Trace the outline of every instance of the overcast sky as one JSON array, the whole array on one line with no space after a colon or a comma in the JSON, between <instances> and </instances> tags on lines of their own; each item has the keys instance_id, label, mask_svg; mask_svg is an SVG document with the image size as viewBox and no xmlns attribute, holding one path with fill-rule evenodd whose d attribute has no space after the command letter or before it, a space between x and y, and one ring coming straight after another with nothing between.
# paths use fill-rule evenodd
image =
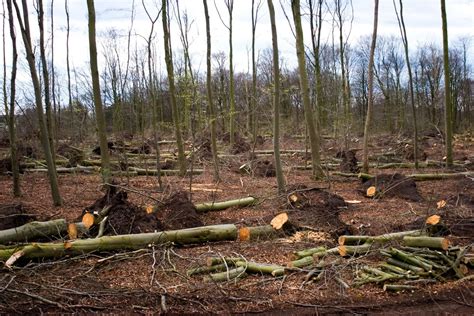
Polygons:
<instances>
[{"instance_id":1,"label":"overcast sky","mask_svg":"<svg viewBox=\"0 0 474 316\"><path fill-rule=\"evenodd\" d=\"M441 25L440 1L430 0L404 0L404 14L411 50L415 49L417 44L432 42L441 45L442 34ZM113 28L125 36L129 28L133 0L95 0L99 51L102 50L103 34ZM88 62L87 11L86 0L69 0L71 31L70 39L71 60L75 67L85 67ZM248 67L248 53L251 43L251 0L235 0L234 11L234 40L235 68L239 71L246 71ZM190 33L193 67L205 69L206 46L204 12L201 0L179 0L181 11L186 10L193 25ZM449 38L452 42L459 37L474 37L474 0L446 0ZM353 21L351 29L349 19L352 14L349 7L347 11L348 20L345 26L346 36L350 30L349 42L354 43L362 36L371 34L373 22L373 0L353 0ZM213 53L220 51L228 52L228 32L217 15L217 6L223 19L227 22L228 17L223 0L208 0L211 19L212 47ZM277 18L277 26L281 56L291 65L296 64L294 39L291 30L282 10L279 0L274 0ZM64 68L65 63L66 19L63 0L55 0L54 5L55 43L55 65ZM379 11L379 35L399 35L399 31L392 0L381 0ZM263 0L257 28L256 43L259 50L271 47L271 33L266 0ZM144 12L141 0L135 0L134 33L146 37L150 29L150 23ZM155 42L158 50L159 62L163 64L161 17L155 26L156 32ZM179 41L177 24L173 17L171 28L174 53L178 52L181 46ZM331 16L326 13L323 28L323 41L331 42ZM144 0L152 15L157 9L156 0ZM50 1L44 0L47 19L46 23L49 29ZM305 42L310 44L308 35L309 23L303 19L306 37ZM291 18L289 0L282 0L283 5ZM37 29L36 18L33 14L30 21L32 27ZM139 45L145 45L145 41L139 36L134 36ZM470 60L474 61L472 48L470 52ZM104 60L99 55L99 63ZM301 0L302 4L307 1Z\"/></svg>"}]
</instances>

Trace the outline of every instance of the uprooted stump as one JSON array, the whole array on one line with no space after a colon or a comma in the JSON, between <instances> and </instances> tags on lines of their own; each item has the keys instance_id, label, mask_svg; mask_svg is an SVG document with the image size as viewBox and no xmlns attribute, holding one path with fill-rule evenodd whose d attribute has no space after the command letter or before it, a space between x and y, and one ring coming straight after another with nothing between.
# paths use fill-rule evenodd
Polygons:
<instances>
[{"instance_id":1,"label":"uprooted stump","mask_svg":"<svg viewBox=\"0 0 474 316\"><path fill-rule=\"evenodd\" d=\"M233 154L238 154L250 151L251 147L250 144L245 141L242 137L238 136L239 137L236 137L233 145L230 151L232 155Z\"/></svg>"},{"instance_id":2,"label":"uprooted stump","mask_svg":"<svg viewBox=\"0 0 474 316\"><path fill-rule=\"evenodd\" d=\"M263 177L275 177L276 175L276 169L274 163L271 161L266 159L262 159L260 160L256 160L252 165L252 169L254 176Z\"/></svg>"},{"instance_id":3,"label":"uprooted stump","mask_svg":"<svg viewBox=\"0 0 474 316\"><path fill-rule=\"evenodd\" d=\"M83 211L83 214L79 220L80 221L85 213L98 214L108 207L107 218L103 234L106 235L110 235L131 234L149 232L160 231L164 229L159 219L153 214L147 214L146 211L130 202L128 200L127 192L123 191L117 191L116 186L108 186L108 188L105 195L97 200ZM90 228L90 236L96 236L99 230L98 225L95 225Z\"/></svg>"},{"instance_id":4,"label":"uprooted stump","mask_svg":"<svg viewBox=\"0 0 474 316\"><path fill-rule=\"evenodd\" d=\"M405 177L404 175L397 173L393 174L381 174L374 177L370 179L363 183L362 188L363 194L366 195L368 188L375 187L375 196L379 198L384 197L398 197L409 200L418 202L423 200L421 196L417 190L416 184L414 179L410 177Z\"/></svg>"},{"instance_id":5,"label":"uprooted stump","mask_svg":"<svg viewBox=\"0 0 474 316\"><path fill-rule=\"evenodd\" d=\"M58 146L57 153L62 156L63 156L68 159L68 163L67 167L74 167L82 163L85 159L85 153L80 149L70 145L66 144L62 144Z\"/></svg>"},{"instance_id":6,"label":"uprooted stump","mask_svg":"<svg viewBox=\"0 0 474 316\"><path fill-rule=\"evenodd\" d=\"M358 173L360 169L361 168L357 166L358 161L356 157L356 151L354 150L345 150L347 151L341 150L343 151L339 151L336 155L336 158L341 158L342 160L341 164L340 165L340 172Z\"/></svg>"},{"instance_id":7,"label":"uprooted stump","mask_svg":"<svg viewBox=\"0 0 474 316\"><path fill-rule=\"evenodd\" d=\"M351 233L353 229L340 220L338 215L347 205L343 198L335 194L331 193L319 188L308 188L304 185L297 185L289 188L287 198L287 208L295 211L290 213L291 223L298 227L310 228L316 230L329 233L337 236L346 233Z\"/></svg>"},{"instance_id":8,"label":"uprooted stump","mask_svg":"<svg viewBox=\"0 0 474 316\"><path fill-rule=\"evenodd\" d=\"M212 158L212 154L211 141L209 138L202 138L200 142L196 144L195 149L195 155L199 158L204 159L208 159Z\"/></svg>"},{"instance_id":9,"label":"uprooted stump","mask_svg":"<svg viewBox=\"0 0 474 316\"><path fill-rule=\"evenodd\" d=\"M17 227L36 220L36 217L33 215L27 214L22 204L18 203L14 204L0 204L0 230L4 230Z\"/></svg>"},{"instance_id":10,"label":"uprooted stump","mask_svg":"<svg viewBox=\"0 0 474 316\"><path fill-rule=\"evenodd\" d=\"M134 148L130 150L130 153L135 154L150 154L151 152L151 147L146 141L145 143L138 147Z\"/></svg>"},{"instance_id":11,"label":"uprooted stump","mask_svg":"<svg viewBox=\"0 0 474 316\"><path fill-rule=\"evenodd\" d=\"M178 191L172 195L161 204L156 207L156 215L162 223L165 230L169 230L189 228L202 226L204 225L196 211L195 205L189 200L188 193L184 191Z\"/></svg>"}]
</instances>

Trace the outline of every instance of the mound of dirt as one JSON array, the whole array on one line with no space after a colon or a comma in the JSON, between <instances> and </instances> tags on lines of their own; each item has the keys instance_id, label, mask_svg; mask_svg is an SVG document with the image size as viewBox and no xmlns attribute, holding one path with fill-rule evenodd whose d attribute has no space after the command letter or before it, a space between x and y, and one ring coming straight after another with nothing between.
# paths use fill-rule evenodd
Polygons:
<instances>
[{"instance_id":1,"label":"mound of dirt","mask_svg":"<svg viewBox=\"0 0 474 316\"><path fill-rule=\"evenodd\" d=\"M113 141L109 141L107 142L107 146L109 150L110 151L111 151L115 149L116 145ZM101 153L100 145L99 145L95 147L92 151L94 154L98 155L102 154Z\"/></svg>"},{"instance_id":2,"label":"mound of dirt","mask_svg":"<svg viewBox=\"0 0 474 316\"><path fill-rule=\"evenodd\" d=\"M189 199L187 192L183 191L179 191L173 194L160 205L157 206L156 211L156 215L161 221L165 230L171 230L189 228L202 226L204 225L196 211L194 204Z\"/></svg>"},{"instance_id":3,"label":"mound of dirt","mask_svg":"<svg viewBox=\"0 0 474 316\"><path fill-rule=\"evenodd\" d=\"M343 172L354 173L358 173L360 169L357 165L356 151L354 150L348 150L344 151L340 151L336 154L336 158L340 158L343 160L342 161L340 165L340 171Z\"/></svg>"},{"instance_id":4,"label":"mound of dirt","mask_svg":"<svg viewBox=\"0 0 474 316\"><path fill-rule=\"evenodd\" d=\"M341 221L338 215L340 211L347 206L343 198L337 195L318 188L307 188L304 184L291 187L288 191L288 201L287 208L295 211L290 214L290 222L298 227L309 227L318 231L326 232L336 236L350 232L352 230L345 223Z\"/></svg>"},{"instance_id":5,"label":"mound of dirt","mask_svg":"<svg viewBox=\"0 0 474 316\"><path fill-rule=\"evenodd\" d=\"M151 152L151 146L147 143L145 143L140 146L136 148L131 149L130 152L130 153L135 154L150 154Z\"/></svg>"},{"instance_id":6,"label":"mound of dirt","mask_svg":"<svg viewBox=\"0 0 474 316\"><path fill-rule=\"evenodd\" d=\"M409 144L405 144L404 146L400 148L401 156L405 159L411 161L415 160L414 159L414 149L413 145ZM420 144L417 151L417 157L419 161L423 161L427 159L428 156L427 153L420 148Z\"/></svg>"},{"instance_id":7,"label":"mound of dirt","mask_svg":"<svg viewBox=\"0 0 474 316\"><path fill-rule=\"evenodd\" d=\"M418 202L423 200L423 199L417 190L416 183L412 178L408 178L401 174L396 173L394 174L382 174L378 175L371 179L370 179L363 183L362 188L362 193L366 196L367 188L374 186L376 189L376 195L378 198L387 197L398 197L409 200Z\"/></svg>"},{"instance_id":8,"label":"mound of dirt","mask_svg":"<svg viewBox=\"0 0 474 316\"><path fill-rule=\"evenodd\" d=\"M212 158L212 154L211 141L210 139L206 137L207 138L202 138L200 142L196 144L195 150L195 154L198 158L203 159L210 159Z\"/></svg>"},{"instance_id":9,"label":"mound of dirt","mask_svg":"<svg viewBox=\"0 0 474 316\"><path fill-rule=\"evenodd\" d=\"M235 138L234 143L230 151L232 155L233 154L238 154L250 151L251 147L244 139L239 136Z\"/></svg>"},{"instance_id":10,"label":"mound of dirt","mask_svg":"<svg viewBox=\"0 0 474 316\"><path fill-rule=\"evenodd\" d=\"M97 213L101 211L106 207L109 207L107 223L104 231L104 235L110 235L129 234L149 232L159 231L164 230L161 223L154 214L147 214L145 210L135 205L127 200L127 192L123 191L117 191L116 186L109 186L105 195L97 200L90 206L85 209L82 215L87 212L92 213ZM98 227L93 227L90 231L90 236L95 236L98 231Z\"/></svg>"},{"instance_id":11,"label":"mound of dirt","mask_svg":"<svg viewBox=\"0 0 474 316\"><path fill-rule=\"evenodd\" d=\"M85 154L84 153L81 149L71 146L67 144L62 144L58 146L57 153L62 156L63 156L69 160L68 167L74 167L83 162L85 158Z\"/></svg>"},{"instance_id":12,"label":"mound of dirt","mask_svg":"<svg viewBox=\"0 0 474 316\"><path fill-rule=\"evenodd\" d=\"M254 176L261 177L275 177L276 175L276 170L275 166L273 162L265 159L260 159L262 160L257 160L252 163L252 169Z\"/></svg>"},{"instance_id":13,"label":"mound of dirt","mask_svg":"<svg viewBox=\"0 0 474 316\"><path fill-rule=\"evenodd\" d=\"M19 204L0 204L0 230L3 230L17 227L25 224L32 221L36 220L35 216L25 213L25 209L24 209L23 205L18 203Z\"/></svg>"}]
</instances>

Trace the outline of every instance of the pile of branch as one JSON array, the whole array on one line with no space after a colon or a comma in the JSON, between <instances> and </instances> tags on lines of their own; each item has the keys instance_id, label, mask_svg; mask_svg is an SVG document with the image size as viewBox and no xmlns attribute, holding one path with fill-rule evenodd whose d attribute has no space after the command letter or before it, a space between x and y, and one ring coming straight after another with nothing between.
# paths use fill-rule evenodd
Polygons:
<instances>
[{"instance_id":1,"label":"pile of branch","mask_svg":"<svg viewBox=\"0 0 474 316\"><path fill-rule=\"evenodd\" d=\"M358 286L368 283L382 283L395 281L399 284L384 284L384 290L397 291L401 290L412 289L414 284L434 283L439 281L444 282L451 277L459 279L465 278L468 271L467 263L472 265L471 257L465 255L469 247L448 247L449 243L446 239L439 237L413 237L405 236L403 239L403 245L399 247L392 247L388 249L381 249L380 253L387 258L386 261L375 267L363 266L357 270L355 279L353 285Z\"/></svg>"}]
</instances>

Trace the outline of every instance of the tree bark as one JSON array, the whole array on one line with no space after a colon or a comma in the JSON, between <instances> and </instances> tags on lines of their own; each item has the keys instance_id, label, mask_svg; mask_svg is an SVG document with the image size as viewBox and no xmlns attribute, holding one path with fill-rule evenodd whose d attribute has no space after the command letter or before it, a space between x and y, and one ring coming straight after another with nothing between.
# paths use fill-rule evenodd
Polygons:
<instances>
[{"instance_id":1,"label":"tree bark","mask_svg":"<svg viewBox=\"0 0 474 316\"><path fill-rule=\"evenodd\" d=\"M217 146L216 117L215 109L212 94L212 80L211 57L211 42L210 23L208 9L207 0L203 0L206 24L207 51L206 57L207 63L206 85L207 91L207 97L209 113L210 132L211 142L211 149L213 158L214 172L214 181L217 182L220 180L219 173L219 163L217 150Z\"/></svg>"},{"instance_id":2,"label":"tree bark","mask_svg":"<svg viewBox=\"0 0 474 316\"><path fill-rule=\"evenodd\" d=\"M374 59L377 36L378 16L378 10L379 0L374 0L374 16L373 29L372 40L370 50L369 62L368 67L368 104L365 123L364 129L363 146L363 164L362 171L367 173L369 168L368 163L368 146L369 130L371 122L373 109L374 97L374 89L373 85L374 81Z\"/></svg>"},{"instance_id":3,"label":"tree bark","mask_svg":"<svg viewBox=\"0 0 474 316\"><path fill-rule=\"evenodd\" d=\"M38 118L38 122L40 131L40 137L48 168L48 174L53 202L56 207L62 204L57 177L56 170L51 151L48 134L48 130L45 122L43 106L40 83L36 69L35 58L32 46L28 13L27 0L22 0L23 18L17 3L15 0L14 3L16 14L20 27L26 53L26 57L29 67L35 94L36 110Z\"/></svg>"},{"instance_id":4,"label":"tree bark","mask_svg":"<svg viewBox=\"0 0 474 316\"><path fill-rule=\"evenodd\" d=\"M234 200L230 200L221 202L213 202L196 204L195 206L197 212L216 211L223 210L233 206L239 206L241 207L255 204L257 201L257 199L251 196L249 197Z\"/></svg>"},{"instance_id":5,"label":"tree bark","mask_svg":"<svg viewBox=\"0 0 474 316\"><path fill-rule=\"evenodd\" d=\"M306 123L310 140L312 160L312 167L313 165L312 174L314 178L321 178L323 175L323 171L320 162L320 136L318 132L319 128L318 127L319 122L314 119L314 115L310 100L310 95L308 79L306 71L306 66L304 46L302 24L301 25L300 0L292 0L292 10L295 27L296 39L296 49L298 60L299 75L300 79L300 84Z\"/></svg>"},{"instance_id":6,"label":"tree bark","mask_svg":"<svg viewBox=\"0 0 474 316\"><path fill-rule=\"evenodd\" d=\"M443 57L444 73L445 95L445 129L446 163L446 167L452 167L453 163L453 149L452 145L453 131L453 107L451 95L451 90L449 58L448 32L447 27L447 20L445 0L441 0L441 16L442 20L443 42Z\"/></svg>"},{"instance_id":7,"label":"tree bark","mask_svg":"<svg viewBox=\"0 0 474 316\"><path fill-rule=\"evenodd\" d=\"M170 102L171 104L173 121L175 126L175 133L176 141L178 149L178 159L180 174L180 176L184 176L186 172L186 161L184 153L184 148L181 131L179 113L176 100L176 92L174 78L174 74L172 53L171 44L169 24L167 10L167 0L162 0L162 23L163 25L164 39L165 59L168 77Z\"/></svg>"},{"instance_id":8,"label":"tree bark","mask_svg":"<svg viewBox=\"0 0 474 316\"><path fill-rule=\"evenodd\" d=\"M270 16L272 35L273 66L273 76L274 80L273 85L273 107L274 111L273 130L274 130L273 141L275 164L278 192L282 194L285 190L285 180L283 174L280 153L280 80L279 57L277 33L274 8L272 0L267 0Z\"/></svg>"},{"instance_id":9,"label":"tree bark","mask_svg":"<svg viewBox=\"0 0 474 316\"><path fill-rule=\"evenodd\" d=\"M101 172L104 183L108 183L111 173L109 152L107 144L106 123L103 111L98 68L96 38L96 31L95 24L96 20L95 13L94 0L87 0L88 14L88 28L89 46L90 64L95 111L99 142L101 153L102 167Z\"/></svg>"}]
</instances>

